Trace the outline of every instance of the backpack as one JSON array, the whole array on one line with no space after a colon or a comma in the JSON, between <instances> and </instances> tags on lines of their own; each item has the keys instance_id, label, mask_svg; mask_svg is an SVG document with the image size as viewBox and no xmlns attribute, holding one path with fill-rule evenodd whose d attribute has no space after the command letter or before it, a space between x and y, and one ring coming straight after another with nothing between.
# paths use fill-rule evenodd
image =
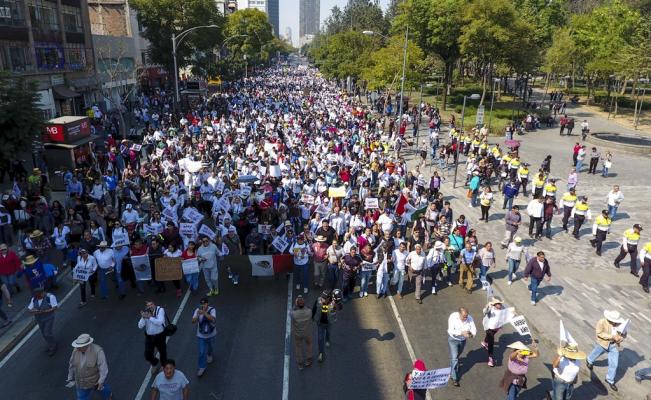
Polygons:
<instances>
[{"instance_id":1,"label":"backpack","mask_svg":"<svg viewBox=\"0 0 651 400\"><path fill-rule=\"evenodd\" d=\"M204 317L199 319L199 323L198 328L199 333L203 335L209 335L213 333L215 329L215 324ZM210 312L215 308L209 307L207 311L208 315Z\"/></svg>"}]
</instances>

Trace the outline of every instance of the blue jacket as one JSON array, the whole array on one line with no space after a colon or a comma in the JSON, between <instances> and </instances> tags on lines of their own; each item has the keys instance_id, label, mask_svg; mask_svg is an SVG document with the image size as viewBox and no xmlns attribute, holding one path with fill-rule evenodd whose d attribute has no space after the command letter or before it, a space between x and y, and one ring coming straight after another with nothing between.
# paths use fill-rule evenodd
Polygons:
<instances>
[{"instance_id":1,"label":"blue jacket","mask_svg":"<svg viewBox=\"0 0 651 400\"><path fill-rule=\"evenodd\" d=\"M480 184L480 180L479 176L475 175L476 176L473 176L469 183L469 188L473 190L473 191L478 189Z\"/></svg>"},{"instance_id":2,"label":"blue jacket","mask_svg":"<svg viewBox=\"0 0 651 400\"><path fill-rule=\"evenodd\" d=\"M519 185L513 185L515 184L510 184L505 185L503 189L503 194L508 198L513 198L517 196L519 192Z\"/></svg>"}]
</instances>

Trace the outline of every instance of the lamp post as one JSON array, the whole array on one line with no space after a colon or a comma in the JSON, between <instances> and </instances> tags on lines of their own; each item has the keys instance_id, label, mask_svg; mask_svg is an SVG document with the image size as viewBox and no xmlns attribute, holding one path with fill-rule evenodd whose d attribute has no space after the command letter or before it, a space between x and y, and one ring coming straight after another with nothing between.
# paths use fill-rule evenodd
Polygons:
<instances>
[{"instance_id":1,"label":"lamp post","mask_svg":"<svg viewBox=\"0 0 651 400\"><path fill-rule=\"evenodd\" d=\"M398 128L400 131L402 121L403 107L404 87L406 71L407 55L408 38L409 32L409 27L407 27L405 33L405 40L403 50L403 57L402 72L401 83L400 100L399 109ZM385 38L388 42L389 38L388 37L380 33L373 31L365 30L361 33L368 35L377 35Z\"/></svg>"},{"instance_id":2,"label":"lamp post","mask_svg":"<svg viewBox=\"0 0 651 400\"><path fill-rule=\"evenodd\" d=\"M489 115L488 131L490 134L490 131L492 119L493 106L494 102L495 88L496 84L500 82L500 78L495 78L492 86L491 101Z\"/></svg>"},{"instance_id":3,"label":"lamp post","mask_svg":"<svg viewBox=\"0 0 651 400\"><path fill-rule=\"evenodd\" d=\"M174 68L175 86L175 98L177 106L180 101L179 86L178 79L177 52L177 48L180 44L183 39L191 32L198 29L205 28L220 28L216 25L203 25L190 28L178 34L178 37L175 32L172 35L172 48Z\"/></svg>"},{"instance_id":4,"label":"lamp post","mask_svg":"<svg viewBox=\"0 0 651 400\"><path fill-rule=\"evenodd\" d=\"M463 132L464 126L465 108L467 99L476 100L482 97L478 94L472 94L469 96L464 95L463 99L463 103L461 121L461 127L459 133ZM460 136L457 140L457 144L455 154L455 169L453 183L453 188L456 188L457 179L457 175L459 160Z\"/></svg>"}]
</instances>

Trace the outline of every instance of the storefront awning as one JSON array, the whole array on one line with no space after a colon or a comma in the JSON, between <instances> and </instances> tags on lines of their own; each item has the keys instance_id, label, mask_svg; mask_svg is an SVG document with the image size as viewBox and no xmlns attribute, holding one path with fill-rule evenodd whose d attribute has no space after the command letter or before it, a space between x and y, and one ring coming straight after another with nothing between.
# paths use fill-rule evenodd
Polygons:
<instances>
[{"instance_id":1,"label":"storefront awning","mask_svg":"<svg viewBox=\"0 0 651 400\"><path fill-rule=\"evenodd\" d=\"M90 135L92 136L85 137L77 141L69 143L44 143L44 148L56 148L69 149L73 149L85 144L89 143L89 142L97 140L100 136L96 135Z\"/></svg>"},{"instance_id":2,"label":"storefront awning","mask_svg":"<svg viewBox=\"0 0 651 400\"><path fill-rule=\"evenodd\" d=\"M80 94L72 90L66 86L60 85L61 86L56 86L52 87L54 97L57 99L67 99L81 96Z\"/></svg>"}]
</instances>

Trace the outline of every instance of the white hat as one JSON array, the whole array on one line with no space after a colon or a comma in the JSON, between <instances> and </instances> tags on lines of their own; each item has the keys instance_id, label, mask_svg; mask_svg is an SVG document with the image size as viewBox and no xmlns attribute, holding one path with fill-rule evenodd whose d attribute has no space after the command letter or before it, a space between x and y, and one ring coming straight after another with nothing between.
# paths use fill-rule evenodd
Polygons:
<instances>
[{"instance_id":1,"label":"white hat","mask_svg":"<svg viewBox=\"0 0 651 400\"><path fill-rule=\"evenodd\" d=\"M132 209L133 205L132 207L132 204L127 204L126 207L126 209Z\"/></svg>"},{"instance_id":2,"label":"white hat","mask_svg":"<svg viewBox=\"0 0 651 400\"><path fill-rule=\"evenodd\" d=\"M522 242L522 238L518 236L517 235L514 239L515 242L518 243Z\"/></svg>"},{"instance_id":3,"label":"white hat","mask_svg":"<svg viewBox=\"0 0 651 400\"><path fill-rule=\"evenodd\" d=\"M438 250L443 249L445 249L445 245L444 243L440 241L436 241L434 245L434 248Z\"/></svg>"},{"instance_id":4,"label":"white hat","mask_svg":"<svg viewBox=\"0 0 651 400\"><path fill-rule=\"evenodd\" d=\"M524 344L520 341L516 341L516 342L510 344L506 347L513 349L518 350L525 350L530 351L530 349Z\"/></svg>"},{"instance_id":5,"label":"white hat","mask_svg":"<svg viewBox=\"0 0 651 400\"><path fill-rule=\"evenodd\" d=\"M75 348L79 348L87 346L94 342L94 339L88 334L85 333L80 335L79 334L78 338L73 341L71 345Z\"/></svg>"},{"instance_id":6,"label":"white hat","mask_svg":"<svg viewBox=\"0 0 651 400\"><path fill-rule=\"evenodd\" d=\"M622 323L625 321L621 316L619 312L614 310L605 310L603 314L605 319L606 319L611 322L616 323Z\"/></svg>"},{"instance_id":7,"label":"white hat","mask_svg":"<svg viewBox=\"0 0 651 400\"><path fill-rule=\"evenodd\" d=\"M234 233L236 232L236 228L234 226L231 226L228 228L228 232L231 233L231 232Z\"/></svg>"},{"instance_id":8,"label":"white hat","mask_svg":"<svg viewBox=\"0 0 651 400\"><path fill-rule=\"evenodd\" d=\"M102 241L99 243L99 247L107 247L108 245L107 241Z\"/></svg>"}]
</instances>

